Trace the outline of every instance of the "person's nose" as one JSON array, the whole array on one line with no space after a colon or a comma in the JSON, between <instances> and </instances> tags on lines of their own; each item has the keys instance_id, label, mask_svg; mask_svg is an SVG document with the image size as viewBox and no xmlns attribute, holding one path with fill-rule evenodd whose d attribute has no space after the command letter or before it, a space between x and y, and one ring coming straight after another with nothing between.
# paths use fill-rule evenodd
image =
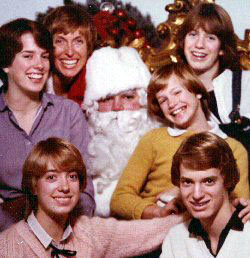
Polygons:
<instances>
[{"instance_id":1,"label":"person's nose","mask_svg":"<svg viewBox=\"0 0 250 258\"><path fill-rule=\"evenodd\" d=\"M112 111L119 111L123 110L123 105L121 99L120 100L119 96L115 96L117 97L114 97L112 108Z\"/></svg>"},{"instance_id":2,"label":"person's nose","mask_svg":"<svg viewBox=\"0 0 250 258\"><path fill-rule=\"evenodd\" d=\"M202 189L202 186L199 184L195 184L193 190L193 199L195 200L199 200L203 198L204 197L204 193Z\"/></svg>"},{"instance_id":3,"label":"person's nose","mask_svg":"<svg viewBox=\"0 0 250 258\"><path fill-rule=\"evenodd\" d=\"M35 60L34 66L36 69L43 70L44 66L44 61L42 57L36 57Z\"/></svg>"},{"instance_id":4,"label":"person's nose","mask_svg":"<svg viewBox=\"0 0 250 258\"><path fill-rule=\"evenodd\" d=\"M73 56L74 52L74 46L70 43L68 43L65 50L66 54L70 57Z\"/></svg>"},{"instance_id":5,"label":"person's nose","mask_svg":"<svg viewBox=\"0 0 250 258\"><path fill-rule=\"evenodd\" d=\"M197 39L196 37L195 46L198 48L204 48L205 46L205 39L204 35L198 35Z\"/></svg>"},{"instance_id":6,"label":"person's nose","mask_svg":"<svg viewBox=\"0 0 250 258\"><path fill-rule=\"evenodd\" d=\"M170 110L174 108L177 104L178 103L177 98L178 97L172 96L168 98L168 106Z\"/></svg>"},{"instance_id":7,"label":"person's nose","mask_svg":"<svg viewBox=\"0 0 250 258\"><path fill-rule=\"evenodd\" d=\"M62 176L60 180L59 191L65 192L63 193L69 192L69 183L67 177L63 176L63 178Z\"/></svg>"}]
</instances>

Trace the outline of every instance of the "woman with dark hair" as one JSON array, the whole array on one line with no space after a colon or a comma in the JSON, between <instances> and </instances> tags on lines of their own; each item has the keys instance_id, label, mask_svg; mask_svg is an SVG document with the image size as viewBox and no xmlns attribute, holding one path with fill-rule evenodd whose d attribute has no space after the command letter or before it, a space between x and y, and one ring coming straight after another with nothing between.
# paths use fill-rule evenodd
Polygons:
<instances>
[{"instance_id":1,"label":"woman with dark hair","mask_svg":"<svg viewBox=\"0 0 250 258\"><path fill-rule=\"evenodd\" d=\"M49 32L44 26L36 22L21 18L12 21L0 27L0 68L4 83L0 93L0 198L4 201L0 206L0 231L7 227L15 221L22 219L23 203L23 194L21 190L21 179L22 175L21 170L23 163L33 146L39 141L52 136L57 136L67 139L76 145L80 150L84 157L88 140L87 125L83 113L77 104L71 101L55 95L44 93L44 86L49 74L50 66L51 51L53 48L52 39ZM82 195L83 202L82 203L85 207L85 212L90 215L92 214L95 206L93 195L93 185L90 177L86 190Z\"/></svg>"},{"instance_id":2,"label":"woman with dark hair","mask_svg":"<svg viewBox=\"0 0 250 258\"><path fill-rule=\"evenodd\" d=\"M233 78L233 72L240 69L239 56L237 50L237 40L231 19L228 13L219 5L211 3L200 3L193 8L188 14L178 34L178 51L181 56L191 67L202 82L209 93L209 108L221 124L227 124L231 122L230 114L232 111L232 98ZM242 71L241 82L241 94L239 112L240 116L244 116L250 119L250 100L249 96L250 88L250 71Z\"/></svg>"},{"instance_id":3,"label":"woman with dark hair","mask_svg":"<svg viewBox=\"0 0 250 258\"><path fill-rule=\"evenodd\" d=\"M47 83L47 91L73 100L79 104L82 103L85 91L85 65L94 48L96 40L96 30L91 17L85 9L79 5L68 5L57 7L50 12L45 18L43 23L47 27L51 34L53 39L54 52L53 61L52 73Z\"/></svg>"}]
</instances>

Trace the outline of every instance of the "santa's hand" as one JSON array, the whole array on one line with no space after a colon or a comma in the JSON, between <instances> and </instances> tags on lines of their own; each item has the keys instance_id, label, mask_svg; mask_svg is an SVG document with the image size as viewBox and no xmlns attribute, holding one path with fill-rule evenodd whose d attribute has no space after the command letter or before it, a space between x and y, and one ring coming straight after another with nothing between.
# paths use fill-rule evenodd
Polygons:
<instances>
[{"instance_id":1,"label":"santa's hand","mask_svg":"<svg viewBox=\"0 0 250 258\"><path fill-rule=\"evenodd\" d=\"M180 200L174 199L173 200L169 202L162 207L160 207L157 205L151 205L145 208L142 214L141 218L144 219L150 219L158 217L165 217L174 214L180 214L183 210L184 209L180 208L179 201Z\"/></svg>"},{"instance_id":2,"label":"santa's hand","mask_svg":"<svg viewBox=\"0 0 250 258\"><path fill-rule=\"evenodd\" d=\"M245 208L241 210L238 216L242 219L242 221L244 224L250 220L250 200L249 200L242 198L235 198L237 199L233 200L233 204L235 207L240 204L244 206Z\"/></svg>"},{"instance_id":3,"label":"santa's hand","mask_svg":"<svg viewBox=\"0 0 250 258\"><path fill-rule=\"evenodd\" d=\"M160 193L156 198L156 202L159 207L163 207L168 203L175 198L179 199L180 197L180 193L179 188L176 187L170 190L169 189L164 191L165 192Z\"/></svg>"}]
</instances>

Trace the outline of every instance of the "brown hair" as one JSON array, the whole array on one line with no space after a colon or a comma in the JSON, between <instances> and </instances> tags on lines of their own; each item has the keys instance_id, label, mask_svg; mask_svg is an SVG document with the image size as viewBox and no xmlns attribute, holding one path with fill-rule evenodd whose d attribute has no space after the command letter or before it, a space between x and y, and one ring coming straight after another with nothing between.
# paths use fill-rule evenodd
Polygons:
<instances>
[{"instance_id":1,"label":"brown hair","mask_svg":"<svg viewBox=\"0 0 250 258\"><path fill-rule=\"evenodd\" d=\"M202 109L207 119L209 116L208 103L207 105L208 94L205 88L202 83L187 64L181 63L172 63L162 67L155 71L152 75L151 80L149 84L148 91L148 109L150 114L156 117L162 121L170 125L166 119L157 99L156 94L167 86L167 82L171 75L176 75L182 84L182 86L186 88L189 92L202 95L201 102Z\"/></svg>"},{"instance_id":2,"label":"brown hair","mask_svg":"<svg viewBox=\"0 0 250 258\"><path fill-rule=\"evenodd\" d=\"M94 48L97 36L97 33L91 17L88 13L82 6L78 5L68 5L64 6L60 6L52 10L45 18L43 22L53 36L57 33L67 34L75 31L80 28L80 31L85 38L87 45L88 56L90 56Z\"/></svg>"},{"instance_id":3,"label":"brown hair","mask_svg":"<svg viewBox=\"0 0 250 258\"><path fill-rule=\"evenodd\" d=\"M220 6L216 4L210 3L201 3L193 7L193 8L188 14L183 24L180 28L177 36L178 52L185 62L186 58L184 52L184 43L186 35L191 31L196 29L201 28L208 33L216 35L220 41L221 45L221 50L225 53L221 56L219 56L220 66L220 70L222 71L227 68L234 70L238 68L239 64L239 57L237 51L237 39L234 30L233 26L232 21L228 13Z\"/></svg>"},{"instance_id":4,"label":"brown hair","mask_svg":"<svg viewBox=\"0 0 250 258\"><path fill-rule=\"evenodd\" d=\"M7 85L7 76L2 69L11 66L16 55L18 53L23 50L23 45L21 40L21 36L27 33L31 33L36 43L40 48L44 49L49 52L51 58L52 57L53 45L52 39L50 34L48 30L40 23L23 18L19 18L5 24L0 27L0 60L1 78Z\"/></svg>"},{"instance_id":5,"label":"brown hair","mask_svg":"<svg viewBox=\"0 0 250 258\"><path fill-rule=\"evenodd\" d=\"M67 141L56 137L52 137L45 140L39 142L32 150L25 161L23 167L22 190L26 196L28 202L27 215L33 210L37 209L37 200L35 195L33 194L35 182L47 172L49 162L59 171L72 171L77 172L79 177L81 192L85 189L87 181L86 170L82 157L80 152L74 145Z\"/></svg>"},{"instance_id":6,"label":"brown hair","mask_svg":"<svg viewBox=\"0 0 250 258\"><path fill-rule=\"evenodd\" d=\"M218 136L212 133L208 132L201 132L193 135L184 140L176 152L173 158L171 170L171 180L174 185L179 186L180 184L180 166L194 170L204 170L212 168L216 168L219 169L224 179L224 185L228 192L232 192L239 181L240 176L236 162L232 151L230 147L227 142Z\"/></svg>"}]
</instances>

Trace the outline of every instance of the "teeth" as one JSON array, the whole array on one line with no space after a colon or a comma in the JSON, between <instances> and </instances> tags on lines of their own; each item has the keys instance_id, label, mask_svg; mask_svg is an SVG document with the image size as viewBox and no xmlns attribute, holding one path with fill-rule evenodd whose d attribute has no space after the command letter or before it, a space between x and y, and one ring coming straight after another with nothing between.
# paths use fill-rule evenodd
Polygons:
<instances>
[{"instance_id":1,"label":"teeth","mask_svg":"<svg viewBox=\"0 0 250 258\"><path fill-rule=\"evenodd\" d=\"M70 197L55 197L55 199L60 200L70 199Z\"/></svg>"},{"instance_id":2,"label":"teeth","mask_svg":"<svg viewBox=\"0 0 250 258\"><path fill-rule=\"evenodd\" d=\"M199 206L200 207L205 205L210 201L204 201L206 202L198 203L193 203L194 206Z\"/></svg>"},{"instance_id":3,"label":"teeth","mask_svg":"<svg viewBox=\"0 0 250 258\"><path fill-rule=\"evenodd\" d=\"M185 109L183 106L182 108L180 108L172 112L173 115L175 116L176 115Z\"/></svg>"},{"instance_id":4,"label":"teeth","mask_svg":"<svg viewBox=\"0 0 250 258\"><path fill-rule=\"evenodd\" d=\"M77 62L77 60L62 60L62 63L66 65L75 65Z\"/></svg>"},{"instance_id":5,"label":"teeth","mask_svg":"<svg viewBox=\"0 0 250 258\"><path fill-rule=\"evenodd\" d=\"M28 77L31 79L40 79L44 76L41 74L31 73L33 74L29 74Z\"/></svg>"},{"instance_id":6,"label":"teeth","mask_svg":"<svg viewBox=\"0 0 250 258\"><path fill-rule=\"evenodd\" d=\"M193 55L199 57L205 57L206 55L207 54L197 52L193 52Z\"/></svg>"}]
</instances>

